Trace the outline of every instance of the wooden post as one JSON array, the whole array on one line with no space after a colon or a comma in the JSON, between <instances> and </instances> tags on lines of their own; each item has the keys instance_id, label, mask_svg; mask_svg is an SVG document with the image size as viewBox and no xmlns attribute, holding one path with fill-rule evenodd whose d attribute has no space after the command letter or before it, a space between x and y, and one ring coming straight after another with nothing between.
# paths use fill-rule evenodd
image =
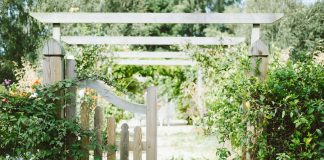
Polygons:
<instances>
[{"instance_id":1,"label":"wooden post","mask_svg":"<svg viewBox=\"0 0 324 160\"><path fill-rule=\"evenodd\" d=\"M251 46L258 40L260 39L260 24L253 24L252 28L251 39Z\"/></svg>"},{"instance_id":2,"label":"wooden post","mask_svg":"<svg viewBox=\"0 0 324 160\"><path fill-rule=\"evenodd\" d=\"M141 128L138 126L134 128L134 136L133 151L133 160L142 160L142 135Z\"/></svg>"},{"instance_id":3,"label":"wooden post","mask_svg":"<svg viewBox=\"0 0 324 160\"><path fill-rule=\"evenodd\" d=\"M199 109L200 115L202 118L206 112L202 99L203 87L203 73L201 68L199 67L198 69L196 87L198 88L196 89L197 95L197 104Z\"/></svg>"},{"instance_id":4,"label":"wooden post","mask_svg":"<svg viewBox=\"0 0 324 160\"><path fill-rule=\"evenodd\" d=\"M54 23L53 26L53 36L52 34L53 39L54 39L59 42L60 42L61 37L60 28L60 24L58 23Z\"/></svg>"},{"instance_id":5,"label":"wooden post","mask_svg":"<svg viewBox=\"0 0 324 160\"><path fill-rule=\"evenodd\" d=\"M76 86L71 86L68 91L70 95L70 96L66 102L66 112L65 110L67 120L74 120L76 116L76 95L77 90ZM66 60L65 69L66 67L65 74L65 78L68 79L72 80L76 78L76 64L75 60L69 59ZM66 144L66 148L69 150L76 141L77 139L77 137L70 132L67 133ZM74 158L69 154L67 158L69 160L73 160Z\"/></svg>"},{"instance_id":6,"label":"wooden post","mask_svg":"<svg viewBox=\"0 0 324 160\"><path fill-rule=\"evenodd\" d=\"M73 87L70 87L68 92L71 94L71 97L67 100L66 105L67 105L66 110L66 118L69 120L71 120L75 118L76 116L76 98L77 90L76 86L71 86ZM76 61L72 59L66 59L65 70L65 78L68 79L72 80L76 79L77 75L76 70Z\"/></svg>"},{"instance_id":7,"label":"wooden post","mask_svg":"<svg viewBox=\"0 0 324 160\"><path fill-rule=\"evenodd\" d=\"M89 104L84 102L81 105L81 128L84 130L88 130L90 126L89 123ZM80 159L83 160L89 160L89 153L88 146L90 142L89 137L81 137L81 150L83 151L83 155L85 155Z\"/></svg>"},{"instance_id":8,"label":"wooden post","mask_svg":"<svg viewBox=\"0 0 324 160\"><path fill-rule=\"evenodd\" d=\"M120 149L120 160L128 160L129 158L129 136L128 125L125 123L124 123L121 128L122 128L121 132Z\"/></svg>"},{"instance_id":9,"label":"wooden post","mask_svg":"<svg viewBox=\"0 0 324 160\"><path fill-rule=\"evenodd\" d=\"M53 84L64 79L64 61L63 59L64 55L64 51L60 44L60 25L58 24L53 24L53 33L52 38L46 41L43 48L43 56L44 54L43 61L43 83L46 84ZM57 115L60 119L64 117L64 112L62 108L58 108ZM64 105L64 101L62 100L58 102L57 103L62 106ZM61 95L65 93L59 92L55 94L57 94Z\"/></svg>"},{"instance_id":10,"label":"wooden post","mask_svg":"<svg viewBox=\"0 0 324 160\"><path fill-rule=\"evenodd\" d=\"M111 150L116 147L116 123L114 118L113 117L109 117L107 123L108 124L107 129L107 143L109 148L108 149L108 153L107 157L109 157L106 159L111 160L116 160L116 152Z\"/></svg>"},{"instance_id":11,"label":"wooden post","mask_svg":"<svg viewBox=\"0 0 324 160\"><path fill-rule=\"evenodd\" d=\"M146 117L146 141L147 145L146 150L146 159L149 160L156 160L157 158L157 87L149 87L147 90L147 101L146 106L147 104Z\"/></svg>"},{"instance_id":12,"label":"wooden post","mask_svg":"<svg viewBox=\"0 0 324 160\"><path fill-rule=\"evenodd\" d=\"M102 136L103 120L103 112L102 107L98 106L95 108L94 123L94 129L96 133L96 139L99 146L98 145L95 149L94 156L95 159L99 159L101 160L103 155L102 154L102 150L101 148L103 144Z\"/></svg>"},{"instance_id":13,"label":"wooden post","mask_svg":"<svg viewBox=\"0 0 324 160\"><path fill-rule=\"evenodd\" d=\"M258 77L262 81L266 78L267 74L268 62L268 56L269 52L268 48L260 39L260 24L253 24L252 32L251 37L251 49L250 53L251 63L249 76L254 76ZM245 145L244 147L243 145L242 152L242 160L254 160L256 159L256 155L255 150L248 150ZM258 135L257 134L255 126L252 126L248 121L247 128L247 132L251 132L252 133L252 137L248 141L248 143L252 143L252 144L256 143ZM243 102L243 105L245 109L248 107L245 107L247 102Z\"/></svg>"}]
</instances>

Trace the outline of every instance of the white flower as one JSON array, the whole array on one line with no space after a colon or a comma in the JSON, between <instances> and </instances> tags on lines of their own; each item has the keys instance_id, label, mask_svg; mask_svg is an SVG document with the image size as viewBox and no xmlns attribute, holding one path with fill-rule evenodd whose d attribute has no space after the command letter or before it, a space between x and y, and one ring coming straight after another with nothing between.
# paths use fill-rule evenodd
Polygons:
<instances>
[{"instance_id":1,"label":"white flower","mask_svg":"<svg viewBox=\"0 0 324 160\"><path fill-rule=\"evenodd\" d=\"M29 98L36 98L38 96L36 92L35 92L31 94Z\"/></svg>"}]
</instances>

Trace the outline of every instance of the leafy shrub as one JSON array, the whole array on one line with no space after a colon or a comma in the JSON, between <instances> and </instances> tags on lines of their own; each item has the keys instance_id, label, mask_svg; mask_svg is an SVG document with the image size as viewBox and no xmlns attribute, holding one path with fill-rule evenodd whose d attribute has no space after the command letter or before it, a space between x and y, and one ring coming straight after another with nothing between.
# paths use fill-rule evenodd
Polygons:
<instances>
[{"instance_id":1,"label":"leafy shrub","mask_svg":"<svg viewBox=\"0 0 324 160\"><path fill-rule=\"evenodd\" d=\"M57 118L57 110L60 106L55 102L68 98L69 94L62 96L58 96L56 93L61 90L64 91L74 83L70 82L62 82L49 86L44 87L38 84L40 82L36 81L31 86L33 91L27 92L14 84L8 87L8 91L0 93L0 154L0 158L11 158L15 159L19 158L28 159L63 159L68 155L73 156L77 158L83 155L80 149L80 142L78 139L70 149L65 148L65 138L69 132L73 136L81 137L86 135L90 136L90 132L86 130L82 130L75 120L71 121Z\"/></svg>"},{"instance_id":2,"label":"leafy shrub","mask_svg":"<svg viewBox=\"0 0 324 160\"><path fill-rule=\"evenodd\" d=\"M0 56L0 82L2 82L6 79L9 79L14 81L16 80L14 72L14 68L16 68L15 62L8 60L5 59Z\"/></svg>"},{"instance_id":3,"label":"leafy shrub","mask_svg":"<svg viewBox=\"0 0 324 160\"><path fill-rule=\"evenodd\" d=\"M274 159L283 155L290 157L290 159L319 159L323 154L324 143L320 142L323 138L324 106L324 66L309 62L307 63L302 63L290 64L277 68L270 73L268 80L261 84L256 85L254 91L251 95L252 101L251 105L254 111L258 111L262 116L262 121L260 120L256 123L261 123L260 127L262 128L260 139L257 147L259 148L259 156L266 159Z\"/></svg>"},{"instance_id":4,"label":"leafy shrub","mask_svg":"<svg viewBox=\"0 0 324 160\"><path fill-rule=\"evenodd\" d=\"M208 112L207 116L203 118L203 122L210 133L216 133L221 142L229 141L234 149L241 153L243 146L247 146L247 149L255 153L255 159L318 159L323 156L323 132L324 112L323 108L324 104L324 66L311 61L282 64L276 61L276 56L272 54L269 75L265 81L261 81L254 77L246 76L248 71L249 61L245 47L238 48L226 49L222 48L199 50L195 57L204 69L205 77L205 84L208 89L204 97ZM247 130L248 126L254 126L248 132Z\"/></svg>"}]
</instances>

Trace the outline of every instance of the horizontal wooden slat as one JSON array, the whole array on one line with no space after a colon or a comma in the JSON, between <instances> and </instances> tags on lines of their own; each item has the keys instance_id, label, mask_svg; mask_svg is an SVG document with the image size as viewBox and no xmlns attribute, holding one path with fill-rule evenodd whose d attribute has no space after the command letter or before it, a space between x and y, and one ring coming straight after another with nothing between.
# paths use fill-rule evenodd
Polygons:
<instances>
[{"instance_id":1,"label":"horizontal wooden slat","mask_svg":"<svg viewBox=\"0 0 324 160\"><path fill-rule=\"evenodd\" d=\"M191 57L187 54L184 52L148 52L145 51L141 52L117 52L107 53L103 53L103 55L112 56L115 58L165 58L182 59L191 59Z\"/></svg>"},{"instance_id":2,"label":"horizontal wooden slat","mask_svg":"<svg viewBox=\"0 0 324 160\"><path fill-rule=\"evenodd\" d=\"M240 43L244 41L246 39L242 37L226 37L222 38L208 37L119 37L97 36L64 36L60 38L64 42L70 44L100 44L123 45L178 45L185 44L189 43L195 45L235 45Z\"/></svg>"},{"instance_id":3,"label":"horizontal wooden slat","mask_svg":"<svg viewBox=\"0 0 324 160\"><path fill-rule=\"evenodd\" d=\"M81 86L81 88L91 88L96 90L99 95L100 95L109 102L117 107L118 107L131 112L134 113L145 114L146 112L146 106L141 104L132 103L125 100L119 97L112 93L104 82L98 80L94 81L92 80L83 81L85 82L85 85Z\"/></svg>"},{"instance_id":4,"label":"horizontal wooden slat","mask_svg":"<svg viewBox=\"0 0 324 160\"><path fill-rule=\"evenodd\" d=\"M41 22L46 23L172 23L195 24L213 24L217 23L224 24L257 24L272 23L277 20L284 16L282 13L72 13L62 12L60 13L31 13L30 15L35 18Z\"/></svg>"},{"instance_id":5,"label":"horizontal wooden slat","mask_svg":"<svg viewBox=\"0 0 324 160\"><path fill-rule=\"evenodd\" d=\"M189 65L193 65L195 64L194 61L190 60L147 60L129 59L117 59L113 61L116 62L114 63L121 65L161 65L170 66Z\"/></svg>"}]
</instances>

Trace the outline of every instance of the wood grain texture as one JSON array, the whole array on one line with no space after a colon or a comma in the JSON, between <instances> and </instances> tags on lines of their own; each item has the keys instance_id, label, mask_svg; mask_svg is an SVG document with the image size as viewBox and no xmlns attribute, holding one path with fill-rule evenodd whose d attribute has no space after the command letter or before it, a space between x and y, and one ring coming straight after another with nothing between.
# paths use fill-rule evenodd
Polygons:
<instances>
[{"instance_id":1,"label":"wood grain texture","mask_svg":"<svg viewBox=\"0 0 324 160\"><path fill-rule=\"evenodd\" d=\"M74 120L76 117L76 95L77 90L76 86L73 86L69 88L68 91L70 95L66 101L66 119L69 120ZM67 79L71 79L71 80L76 78L76 71L75 73L76 62L73 60L66 60L65 74L65 78ZM76 136L69 131L67 134L67 136L66 145L67 149L71 148L73 144L77 141L77 136ZM74 160L74 158L70 155L66 158L69 160Z\"/></svg>"},{"instance_id":2,"label":"wood grain texture","mask_svg":"<svg viewBox=\"0 0 324 160\"><path fill-rule=\"evenodd\" d=\"M179 23L188 24L246 24L255 24L272 23L278 20L283 17L283 13L81 13L58 12L50 13L36 13L30 13L30 15L39 21L45 23L171 23L175 24Z\"/></svg>"},{"instance_id":3,"label":"wood grain texture","mask_svg":"<svg viewBox=\"0 0 324 160\"><path fill-rule=\"evenodd\" d=\"M56 41L60 42L61 34L60 24L59 23L55 23L53 24L52 35L53 39L58 40Z\"/></svg>"},{"instance_id":4,"label":"wood grain texture","mask_svg":"<svg viewBox=\"0 0 324 160\"><path fill-rule=\"evenodd\" d=\"M146 120L146 159L149 160L157 160L157 87L149 87L147 90L147 96L146 101L147 101Z\"/></svg>"},{"instance_id":5,"label":"wood grain texture","mask_svg":"<svg viewBox=\"0 0 324 160\"><path fill-rule=\"evenodd\" d=\"M129 149L128 147L129 151L134 151L134 147L135 147L134 141L129 141ZM143 151L147 150L146 149L146 141L142 141L141 146ZM116 142L116 145L119 149L120 145L120 141L118 139Z\"/></svg>"},{"instance_id":6,"label":"wood grain texture","mask_svg":"<svg viewBox=\"0 0 324 160\"><path fill-rule=\"evenodd\" d=\"M129 160L129 149L128 151L129 145L129 133L128 128L129 128L127 124L125 123L123 124L122 124L121 128L121 132L120 149L120 160Z\"/></svg>"},{"instance_id":7,"label":"wood grain texture","mask_svg":"<svg viewBox=\"0 0 324 160\"><path fill-rule=\"evenodd\" d=\"M224 37L220 38L214 37L127 37L99 36L62 36L61 39L64 42L68 44L98 44L121 45L184 45L188 44L197 45L235 45L240 43L244 41L246 39L242 37Z\"/></svg>"},{"instance_id":8,"label":"wood grain texture","mask_svg":"<svg viewBox=\"0 0 324 160\"><path fill-rule=\"evenodd\" d=\"M261 36L260 33L261 35L260 31L261 33L260 28L260 24L253 24L252 28L251 39L251 46L258 40L259 40Z\"/></svg>"},{"instance_id":9,"label":"wood grain texture","mask_svg":"<svg viewBox=\"0 0 324 160\"><path fill-rule=\"evenodd\" d=\"M107 139L107 143L109 148L108 151L107 159L110 160L116 160L116 152L111 150L113 149L111 148L115 148L116 144L116 122L114 117L109 117L107 121L107 137L108 135Z\"/></svg>"},{"instance_id":10,"label":"wood grain texture","mask_svg":"<svg viewBox=\"0 0 324 160\"><path fill-rule=\"evenodd\" d=\"M62 57L64 55L64 51L59 42L54 39L49 39L44 43L42 52L44 56L43 59L43 67L42 65L43 73L43 83L46 84L53 84L64 79L64 61Z\"/></svg>"},{"instance_id":11,"label":"wood grain texture","mask_svg":"<svg viewBox=\"0 0 324 160\"><path fill-rule=\"evenodd\" d=\"M141 128L137 126L137 127L134 128L134 136L133 151L133 160L142 160L142 135Z\"/></svg>"},{"instance_id":12,"label":"wood grain texture","mask_svg":"<svg viewBox=\"0 0 324 160\"><path fill-rule=\"evenodd\" d=\"M89 121L89 112L90 114L89 106L86 102L82 103L80 107L81 107L81 128L84 130L88 130L90 126ZM90 140L88 136L83 136L85 137L81 137L81 149L84 155L85 156L80 159L82 160L89 160L89 154L88 145L90 144Z\"/></svg>"},{"instance_id":13,"label":"wood grain texture","mask_svg":"<svg viewBox=\"0 0 324 160\"><path fill-rule=\"evenodd\" d=\"M102 149L100 148L103 144L102 134L103 128L103 111L102 107L98 106L95 108L94 123L94 129L96 133L96 140L100 147L96 147L95 151L94 152L94 157L97 159L102 159Z\"/></svg>"}]
</instances>

